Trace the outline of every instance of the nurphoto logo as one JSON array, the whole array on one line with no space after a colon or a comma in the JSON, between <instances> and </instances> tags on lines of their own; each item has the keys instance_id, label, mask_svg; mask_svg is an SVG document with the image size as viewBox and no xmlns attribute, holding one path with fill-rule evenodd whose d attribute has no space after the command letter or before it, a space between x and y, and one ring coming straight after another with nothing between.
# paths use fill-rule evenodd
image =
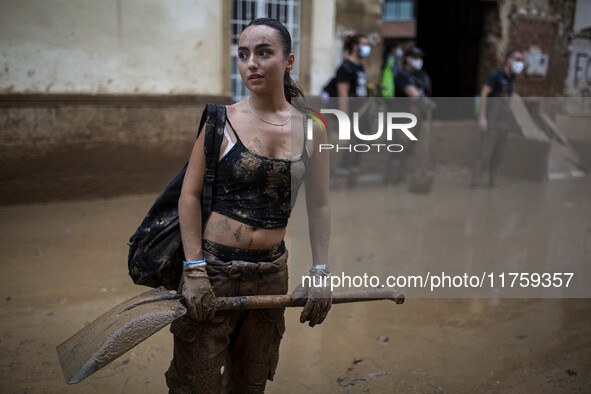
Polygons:
<instances>
[{"instance_id":1,"label":"nurphoto logo","mask_svg":"<svg viewBox=\"0 0 591 394\"><path fill-rule=\"evenodd\" d=\"M417 141L416 136L409 130L417 125L417 117L411 113L405 112L377 112L377 131L370 133L360 131L359 124L359 112L353 112L353 127L351 127L351 121L349 117L345 112L340 110L323 108L320 112L308 107L304 107L306 116L308 114L307 125L307 137L310 141L313 137L313 125L315 121L323 130L328 131L328 126L326 121L322 114L330 114L335 115L338 123L338 141L350 142L352 138L351 131L352 129L356 139L362 141L377 141L382 138L385 130L387 141L392 141L395 132L402 132L410 141ZM319 151L326 150L344 150L362 153L368 152L374 150L378 152L382 149L392 152L400 152L405 148L400 144L366 143L343 145L327 144L319 144ZM406 119L410 122L399 123L401 119Z\"/></svg>"}]
</instances>

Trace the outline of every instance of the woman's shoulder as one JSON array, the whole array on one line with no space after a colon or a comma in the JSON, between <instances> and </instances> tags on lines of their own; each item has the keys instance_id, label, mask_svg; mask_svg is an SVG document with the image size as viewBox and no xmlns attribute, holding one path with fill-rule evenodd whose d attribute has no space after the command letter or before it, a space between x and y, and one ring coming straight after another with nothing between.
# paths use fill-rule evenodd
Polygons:
<instances>
[{"instance_id":1,"label":"woman's shoulder","mask_svg":"<svg viewBox=\"0 0 591 394\"><path fill-rule=\"evenodd\" d=\"M230 105L226 105L226 109L227 113L231 114L232 113L237 113L242 112L245 110L246 106L246 98L242 100L237 102Z\"/></svg>"}]
</instances>

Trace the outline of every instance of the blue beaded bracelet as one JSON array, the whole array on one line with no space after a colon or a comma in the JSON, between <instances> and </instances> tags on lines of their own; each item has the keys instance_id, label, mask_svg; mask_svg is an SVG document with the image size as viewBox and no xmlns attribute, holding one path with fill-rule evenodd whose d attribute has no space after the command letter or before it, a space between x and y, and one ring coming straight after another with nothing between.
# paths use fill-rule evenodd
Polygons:
<instances>
[{"instance_id":1,"label":"blue beaded bracelet","mask_svg":"<svg viewBox=\"0 0 591 394\"><path fill-rule=\"evenodd\" d=\"M206 263L206 260L204 259L196 261L189 261L191 262L184 261L183 263L183 267L191 266L195 265L204 264Z\"/></svg>"}]
</instances>

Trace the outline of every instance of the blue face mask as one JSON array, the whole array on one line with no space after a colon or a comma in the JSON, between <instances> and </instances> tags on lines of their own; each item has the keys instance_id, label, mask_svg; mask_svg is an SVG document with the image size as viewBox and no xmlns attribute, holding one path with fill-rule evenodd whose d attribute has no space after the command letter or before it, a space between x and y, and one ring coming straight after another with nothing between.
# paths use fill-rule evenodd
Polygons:
<instances>
[{"instance_id":1,"label":"blue face mask","mask_svg":"<svg viewBox=\"0 0 591 394\"><path fill-rule=\"evenodd\" d=\"M422 69L423 63L423 59L421 58L409 58L408 61L412 67L418 71Z\"/></svg>"},{"instance_id":2,"label":"blue face mask","mask_svg":"<svg viewBox=\"0 0 591 394\"><path fill-rule=\"evenodd\" d=\"M403 54L403 52L401 48L397 48L395 52L395 56L398 58L401 58Z\"/></svg>"},{"instance_id":3,"label":"blue face mask","mask_svg":"<svg viewBox=\"0 0 591 394\"><path fill-rule=\"evenodd\" d=\"M359 55L361 58L365 58L369 56L371 52L371 47L368 45L361 45L359 51Z\"/></svg>"}]
</instances>

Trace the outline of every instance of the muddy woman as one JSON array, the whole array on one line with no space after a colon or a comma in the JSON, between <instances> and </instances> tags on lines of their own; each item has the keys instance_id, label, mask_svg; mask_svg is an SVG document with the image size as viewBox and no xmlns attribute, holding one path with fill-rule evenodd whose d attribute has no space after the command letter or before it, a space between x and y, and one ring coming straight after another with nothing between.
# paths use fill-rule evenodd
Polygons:
<instances>
[{"instance_id":1,"label":"muddy woman","mask_svg":"<svg viewBox=\"0 0 591 394\"><path fill-rule=\"evenodd\" d=\"M201 200L205 163L203 131L197 140L191 154L179 202L179 214L185 258L180 290L186 301L188 312L186 316L173 322L171 330L174 335L174 356L165 378L171 393L218 393L223 391L246 393L264 393L266 381L272 379L278 362L279 346L285 328L283 308L235 311L215 311L215 297L270 294L286 294L288 289L287 254L284 241L293 198L304 181L313 260L310 269L311 275L320 276L330 275L327 263L330 215L328 192L329 165L328 154L318 152L318 144L326 142L322 130L315 130L313 140L305 139L302 116L291 105L292 98L303 95L290 76L295 60L291 47L291 37L287 29L275 19L262 18L253 21L241 33L238 46L238 66L242 81L251 94L248 98L228 107L223 140L218 163L210 219L202 227ZM331 291L313 287L304 292L307 301L299 320L313 326L323 321L331 306Z\"/></svg>"}]
</instances>

